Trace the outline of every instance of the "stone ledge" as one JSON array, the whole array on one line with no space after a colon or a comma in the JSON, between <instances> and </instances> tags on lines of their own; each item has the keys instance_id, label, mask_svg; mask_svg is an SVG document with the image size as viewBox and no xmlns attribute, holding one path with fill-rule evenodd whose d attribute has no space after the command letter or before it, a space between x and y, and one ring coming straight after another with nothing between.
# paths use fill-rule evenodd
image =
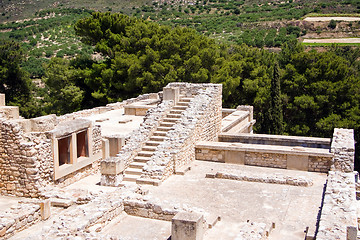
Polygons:
<instances>
[{"instance_id":1,"label":"stone ledge","mask_svg":"<svg viewBox=\"0 0 360 240\"><path fill-rule=\"evenodd\" d=\"M254 152L269 153L284 154L299 155L316 156L331 157L334 155L327 149L320 149L300 147L296 147L280 146L273 145L251 144L238 143L224 142L217 142L201 141L196 144L195 149L205 149L238 151Z\"/></svg>"},{"instance_id":2,"label":"stone ledge","mask_svg":"<svg viewBox=\"0 0 360 240\"><path fill-rule=\"evenodd\" d=\"M227 133L221 133L219 136L219 142L231 142L252 141L265 141L272 142L277 145L284 143L285 146L314 145L319 145L324 147L330 149L331 139L329 138L306 137L298 136L273 135L265 134L249 134L243 133L239 134Z\"/></svg>"}]
</instances>

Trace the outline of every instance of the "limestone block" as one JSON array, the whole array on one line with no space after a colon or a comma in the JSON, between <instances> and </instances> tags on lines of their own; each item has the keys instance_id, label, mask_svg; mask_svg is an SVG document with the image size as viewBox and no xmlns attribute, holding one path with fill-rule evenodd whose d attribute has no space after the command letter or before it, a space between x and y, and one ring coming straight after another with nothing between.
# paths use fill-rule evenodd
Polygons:
<instances>
[{"instance_id":1,"label":"limestone block","mask_svg":"<svg viewBox=\"0 0 360 240\"><path fill-rule=\"evenodd\" d=\"M357 238L357 228L354 226L347 226L347 233L346 240L356 240Z\"/></svg>"},{"instance_id":2,"label":"limestone block","mask_svg":"<svg viewBox=\"0 0 360 240\"><path fill-rule=\"evenodd\" d=\"M0 94L0 107L7 105L5 103L5 94Z\"/></svg>"},{"instance_id":3,"label":"limestone block","mask_svg":"<svg viewBox=\"0 0 360 240\"><path fill-rule=\"evenodd\" d=\"M121 173L125 170L124 161L118 160L120 161L102 161L101 164L101 174L106 175L117 175Z\"/></svg>"},{"instance_id":4,"label":"limestone block","mask_svg":"<svg viewBox=\"0 0 360 240\"><path fill-rule=\"evenodd\" d=\"M31 132L31 121L28 119L17 119L16 121L22 128L24 132Z\"/></svg>"},{"instance_id":5,"label":"limestone block","mask_svg":"<svg viewBox=\"0 0 360 240\"><path fill-rule=\"evenodd\" d=\"M131 108L126 106L124 108L124 115L136 115L136 109L135 108Z\"/></svg>"},{"instance_id":6,"label":"limestone block","mask_svg":"<svg viewBox=\"0 0 360 240\"><path fill-rule=\"evenodd\" d=\"M287 155L287 169L295 170L299 170L308 171L308 167L309 163L308 156L304 155Z\"/></svg>"},{"instance_id":7,"label":"limestone block","mask_svg":"<svg viewBox=\"0 0 360 240\"><path fill-rule=\"evenodd\" d=\"M6 118L11 119L18 119L19 117L19 107L17 106L4 106L0 107L0 114L1 112L3 116L4 114Z\"/></svg>"},{"instance_id":8,"label":"limestone block","mask_svg":"<svg viewBox=\"0 0 360 240\"><path fill-rule=\"evenodd\" d=\"M40 209L41 215L41 219L44 220L48 219L50 217L51 213L50 209L51 203L49 199L47 199L40 203Z\"/></svg>"},{"instance_id":9,"label":"limestone block","mask_svg":"<svg viewBox=\"0 0 360 240\"><path fill-rule=\"evenodd\" d=\"M109 140L107 139L102 139L102 159L105 159L110 157L109 142Z\"/></svg>"},{"instance_id":10,"label":"limestone block","mask_svg":"<svg viewBox=\"0 0 360 240\"><path fill-rule=\"evenodd\" d=\"M171 239L174 240L201 240L203 239L204 231L204 222L203 215L198 213L178 212L172 219L172 232Z\"/></svg>"},{"instance_id":11,"label":"limestone block","mask_svg":"<svg viewBox=\"0 0 360 240\"><path fill-rule=\"evenodd\" d=\"M56 128L49 132L55 137L59 137L66 136L83 129L89 128L91 125L91 121L86 119L74 119L76 120L68 121L64 122L59 124ZM45 117L52 116L50 115L46 116L43 117Z\"/></svg>"},{"instance_id":12,"label":"limestone block","mask_svg":"<svg viewBox=\"0 0 360 240\"><path fill-rule=\"evenodd\" d=\"M164 87L163 90L163 100L170 100L174 101L174 105L175 104L179 101L179 95L180 91L178 87Z\"/></svg>"},{"instance_id":13,"label":"limestone block","mask_svg":"<svg viewBox=\"0 0 360 240\"><path fill-rule=\"evenodd\" d=\"M52 115L48 115L30 119L31 123L31 131L36 132L43 132L53 130L57 123L57 119L55 114L50 114Z\"/></svg>"},{"instance_id":14,"label":"limestone block","mask_svg":"<svg viewBox=\"0 0 360 240\"><path fill-rule=\"evenodd\" d=\"M244 165L245 163L245 151L225 151L225 163L239 164Z\"/></svg>"}]
</instances>

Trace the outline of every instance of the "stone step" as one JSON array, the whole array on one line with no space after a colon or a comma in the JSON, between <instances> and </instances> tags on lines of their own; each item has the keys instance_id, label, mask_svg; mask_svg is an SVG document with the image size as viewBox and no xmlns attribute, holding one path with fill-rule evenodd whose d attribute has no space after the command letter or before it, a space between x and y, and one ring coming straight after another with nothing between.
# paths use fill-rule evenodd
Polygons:
<instances>
[{"instance_id":1,"label":"stone step","mask_svg":"<svg viewBox=\"0 0 360 240\"><path fill-rule=\"evenodd\" d=\"M186 110L187 106L180 105L176 105L172 108L175 110Z\"/></svg>"},{"instance_id":2,"label":"stone step","mask_svg":"<svg viewBox=\"0 0 360 240\"><path fill-rule=\"evenodd\" d=\"M142 169L136 168L130 168L130 167L126 169L125 172L125 176L130 175L141 175L142 173Z\"/></svg>"},{"instance_id":3,"label":"stone step","mask_svg":"<svg viewBox=\"0 0 360 240\"><path fill-rule=\"evenodd\" d=\"M167 132L168 131L174 129L171 127L165 127L159 126L157 129L157 131Z\"/></svg>"},{"instance_id":4,"label":"stone step","mask_svg":"<svg viewBox=\"0 0 360 240\"><path fill-rule=\"evenodd\" d=\"M167 138L163 136L151 136L150 139L152 141L156 141L161 142Z\"/></svg>"},{"instance_id":5,"label":"stone step","mask_svg":"<svg viewBox=\"0 0 360 240\"><path fill-rule=\"evenodd\" d=\"M140 151L138 154L138 156L149 157L151 157L152 156L154 152L152 151Z\"/></svg>"},{"instance_id":6,"label":"stone step","mask_svg":"<svg viewBox=\"0 0 360 240\"><path fill-rule=\"evenodd\" d=\"M147 163L141 162L132 162L129 166L129 168L135 168L142 169L146 164Z\"/></svg>"},{"instance_id":7,"label":"stone step","mask_svg":"<svg viewBox=\"0 0 360 240\"><path fill-rule=\"evenodd\" d=\"M181 118L181 114L168 114L167 113L166 118L178 118L176 119Z\"/></svg>"},{"instance_id":8,"label":"stone step","mask_svg":"<svg viewBox=\"0 0 360 240\"><path fill-rule=\"evenodd\" d=\"M137 175L125 175L123 179L123 181L136 182L136 180L140 177Z\"/></svg>"},{"instance_id":9,"label":"stone step","mask_svg":"<svg viewBox=\"0 0 360 240\"><path fill-rule=\"evenodd\" d=\"M170 122L173 123L179 121L179 118L164 118L162 123L166 122Z\"/></svg>"},{"instance_id":10,"label":"stone step","mask_svg":"<svg viewBox=\"0 0 360 240\"><path fill-rule=\"evenodd\" d=\"M144 163L145 163L149 161L150 159L150 157L142 156L137 156L134 158L134 162L136 162L141 163L139 162Z\"/></svg>"},{"instance_id":11,"label":"stone step","mask_svg":"<svg viewBox=\"0 0 360 240\"><path fill-rule=\"evenodd\" d=\"M160 127L164 127L162 126L167 127L171 127L176 123L174 122L162 122L160 125Z\"/></svg>"},{"instance_id":12,"label":"stone step","mask_svg":"<svg viewBox=\"0 0 360 240\"><path fill-rule=\"evenodd\" d=\"M186 108L189 104L189 102L184 102L180 101L176 104L182 106L186 106Z\"/></svg>"},{"instance_id":13,"label":"stone step","mask_svg":"<svg viewBox=\"0 0 360 240\"><path fill-rule=\"evenodd\" d=\"M161 141L148 141L144 144L147 146L157 146L161 144Z\"/></svg>"},{"instance_id":14,"label":"stone step","mask_svg":"<svg viewBox=\"0 0 360 240\"><path fill-rule=\"evenodd\" d=\"M155 131L153 135L156 136L166 136L167 132L165 131Z\"/></svg>"},{"instance_id":15,"label":"stone step","mask_svg":"<svg viewBox=\"0 0 360 240\"><path fill-rule=\"evenodd\" d=\"M157 147L158 146L147 146L145 145L142 149L142 151L149 151L153 152L156 151Z\"/></svg>"},{"instance_id":16,"label":"stone step","mask_svg":"<svg viewBox=\"0 0 360 240\"><path fill-rule=\"evenodd\" d=\"M170 109L170 114L180 114L181 116L181 113L185 110L179 109L172 109L171 111Z\"/></svg>"},{"instance_id":17,"label":"stone step","mask_svg":"<svg viewBox=\"0 0 360 240\"><path fill-rule=\"evenodd\" d=\"M189 102L194 98L190 97L184 97L180 98L179 102Z\"/></svg>"}]
</instances>

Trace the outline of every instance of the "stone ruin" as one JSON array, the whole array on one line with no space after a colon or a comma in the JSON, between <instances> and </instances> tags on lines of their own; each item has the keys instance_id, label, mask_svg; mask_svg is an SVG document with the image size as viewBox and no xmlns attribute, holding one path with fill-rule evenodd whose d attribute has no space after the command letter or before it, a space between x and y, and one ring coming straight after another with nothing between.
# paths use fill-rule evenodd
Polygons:
<instances>
[{"instance_id":1,"label":"stone ruin","mask_svg":"<svg viewBox=\"0 0 360 240\"><path fill-rule=\"evenodd\" d=\"M171 223L168 232L172 239L212 239L227 228L214 226L219 221L225 221L229 216L219 214L215 211L185 206L180 198L176 199L182 206L173 205L159 197L149 200L150 196L164 187L176 177L190 175L200 165L205 169L211 163L211 170L202 176L197 175L191 182L201 181L209 181L213 184L230 184L231 191L236 191L237 184L267 184L306 189L317 184L314 179L320 176L325 180L323 190L317 197L321 200L315 209L316 214L300 236L292 232L294 239L358 239L358 233L358 175L354 170L354 134L352 129L334 129L333 139L321 138L254 134L252 128L255 123L252 106L240 106L235 109L222 109L222 84L210 84L170 83L159 93L146 94L124 101L60 116L50 115L26 120L19 115L19 107L5 106L5 94L0 95L0 239L123 239L153 239L139 236L135 238L127 237L121 233L114 233L113 222L124 214ZM262 222L244 219L240 224L234 224L236 234L228 238L221 234L221 239L289 239L276 227L279 223L267 219ZM83 179L87 188L76 187ZM300 173L315 174L310 177L301 177ZM149 230L139 226L136 232ZM87 179L96 179L93 186ZM226 167L221 170L214 170L217 166Z\"/></svg>"}]
</instances>

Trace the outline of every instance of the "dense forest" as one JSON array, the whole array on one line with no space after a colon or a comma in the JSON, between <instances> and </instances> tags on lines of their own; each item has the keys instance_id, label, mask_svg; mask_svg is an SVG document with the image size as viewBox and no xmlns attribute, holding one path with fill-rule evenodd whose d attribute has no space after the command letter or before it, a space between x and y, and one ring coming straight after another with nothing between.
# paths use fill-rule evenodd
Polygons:
<instances>
[{"instance_id":1,"label":"dense forest","mask_svg":"<svg viewBox=\"0 0 360 240\"><path fill-rule=\"evenodd\" d=\"M241 104L253 105L257 122L255 129L256 133L263 133L331 137L334 127L355 128L356 138L359 142L360 122L360 52L358 48L332 46L326 52L306 51L296 39L291 39L281 45L281 53L276 53L242 44L220 44L190 28L163 26L153 22L120 14L115 14L95 12L89 17L78 21L75 26L75 31L83 43L94 47L97 52L101 53L101 57L95 58L88 54L82 54L72 59L53 57L44 66L43 87L36 87L30 79L28 73L20 67L24 58L20 44L4 40L0 42L0 92L6 92L8 103L21 106L22 116L29 117L52 113L61 114L123 100L144 93L160 91L168 82L183 81L201 83L207 82L223 84L223 107L235 107Z\"/></svg>"}]
</instances>

